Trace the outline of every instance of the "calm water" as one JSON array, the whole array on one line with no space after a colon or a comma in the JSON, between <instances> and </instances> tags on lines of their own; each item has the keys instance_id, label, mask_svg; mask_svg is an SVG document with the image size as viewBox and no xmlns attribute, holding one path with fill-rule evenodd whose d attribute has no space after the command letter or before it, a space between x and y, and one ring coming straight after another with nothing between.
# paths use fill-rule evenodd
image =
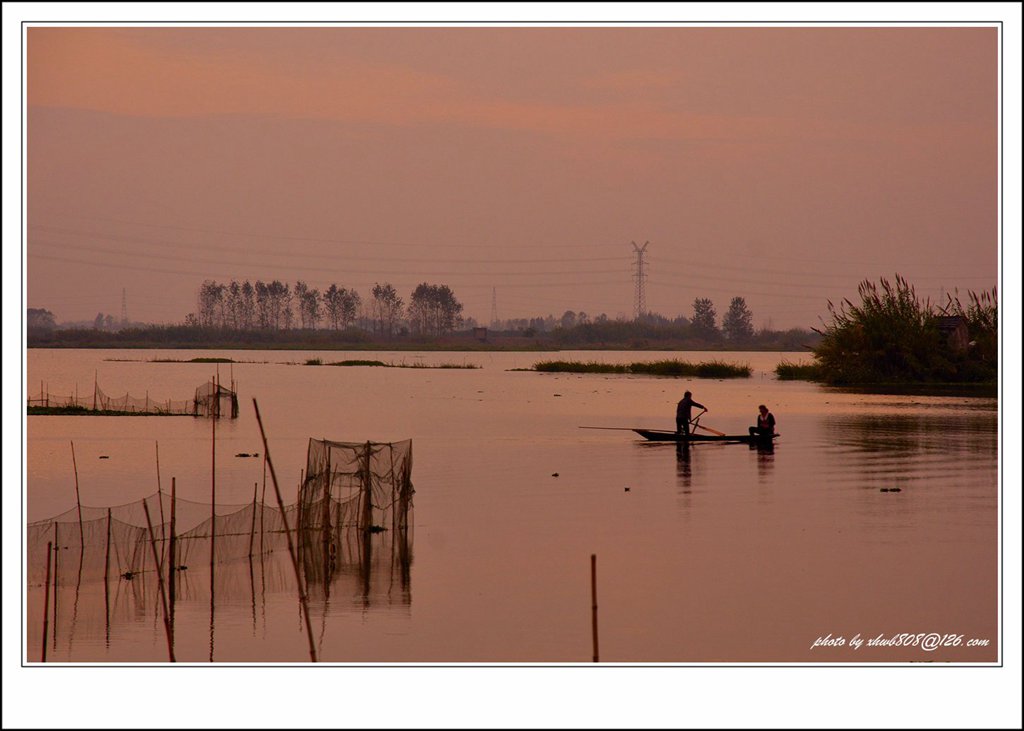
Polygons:
<instances>
[{"instance_id":1,"label":"calm water","mask_svg":"<svg viewBox=\"0 0 1024 731\"><path fill-rule=\"evenodd\" d=\"M217 427L217 502L245 505L263 478L262 461L233 455L263 451L251 401L257 397L287 502L293 502L310 437L355 442L413 440L414 528L408 577L400 583L388 565L342 572L328 589L310 588L311 623L322 660L334 662L589 662L591 658L590 554L597 554L601 661L614 662L996 662L998 632L998 405L996 399L854 394L773 378L777 362L806 360L803 354L734 353L722 359L754 367L750 380L709 380L597 375L559 375L512 371L549 358L625 362L679 357L696 362L719 356L701 353L400 353L33 350L28 351L28 391L91 392L95 377L104 391L184 400L216 371L212 364L108 361L222 355L254 362L219 366L222 382L234 375L240 395L241 417ZM102 508L133 502L157 492L156 443L164 491L175 476L179 498L209 502L212 423L188 417L30 417L27 431L26 518L39 521L75 507L70 441L74 441L83 504ZM290 566L277 551L256 566L218 566L212 614L208 570L190 568L177 602L174 645L179 662L306 662L309 651ZM61 585L47 660L61 662L164 662L168 651L154 590L121 582L114 586L108 623L101 584ZM763 401L773 410L781 437L771 453L740 445L662 445L643 443L630 431L582 430L579 426L673 428L674 404L687 388L711 410L701 422L728 433L745 432ZM905 633L962 634L961 644L934 650L848 644ZM307 367L298 364L315 356L327 361L370 357L398 363L479 365L473 370ZM38 661L42 631L42 583L29 581L25 620L27 660ZM845 645L811 647L829 634Z\"/></svg>"}]
</instances>

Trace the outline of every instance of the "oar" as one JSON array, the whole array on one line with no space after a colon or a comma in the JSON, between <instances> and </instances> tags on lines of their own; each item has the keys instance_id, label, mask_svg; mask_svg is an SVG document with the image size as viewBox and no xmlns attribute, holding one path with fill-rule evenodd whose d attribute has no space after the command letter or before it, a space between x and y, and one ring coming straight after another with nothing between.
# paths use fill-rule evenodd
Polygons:
<instances>
[{"instance_id":1,"label":"oar","mask_svg":"<svg viewBox=\"0 0 1024 731\"><path fill-rule=\"evenodd\" d=\"M577 428L610 430L621 430L636 431L636 429L641 428L645 431L664 433L676 433L676 432L669 430L648 429L641 427L610 427L588 426L580 426Z\"/></svg>"},{"instance_id":2,"label":"oar","mask_svg":"<svg viewBox=\"0 0 1024 731\"><path fill-rule=\"evenodd\" d=\"M699 424L699 420L704 413L706 413L706 409L700 413L692 423L695 428L700 428L704 430L719 436L726 436L725 433Z\"/></svg>"},{"instance_id":3,"label":"oar","mask_svg":"<svg viewBox=\"0 0 1024 731\"><path fill-rule=\"evenodd\" d=\"M632 428L622 427L610 427L588 426L579 426L578 428L592 429L615 430L628 430L632 431Z\"/></svg>"}]
</instances>

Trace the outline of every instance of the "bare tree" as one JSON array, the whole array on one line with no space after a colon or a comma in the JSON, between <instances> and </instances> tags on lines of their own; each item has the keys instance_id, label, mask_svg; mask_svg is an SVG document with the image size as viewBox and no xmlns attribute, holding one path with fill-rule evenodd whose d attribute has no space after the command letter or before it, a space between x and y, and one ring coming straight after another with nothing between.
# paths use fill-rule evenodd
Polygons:
<instances>
[{"instance_id":1,"label":"bare tree","mask_svg":"<svg viewBox=\"0 0 1024 731\"><path fill-rule=\"evenodd\" d=\"M258 279L255 285L255 313L256 325L261 329L269 329L272 323L270 295L266 284Z\"/></svg>"},{"instance_id":2,"label":"bare tree","mask_svg":"<svg viewBox=\"0 0 1024 731\"><path fill-rule=\"evenodd\" d=\"M201 285L198 297L198 320L201 327L214 327L224 322L218 319L223 316L223 306L224 286L212 280L206 280Z\"/></svg>"},{"instance_id":3,"label":"bare tree","mask_svg":"<svg viewBox=\"0 0 1024 731\"><path fill-rule=\"evenodd\" d=\"M299 307L302 314L305 325L312 329L316 328L322 316L321 303L321 295L318 289L306 287L299 299Z\"/></svg>"},{"instance_id":4,"label":"bare tree","mask_svg":"<svg viewBox=\"0 0 1024 731\"><path fill-rule=\"evenodd\" d=\"M242 329L247 330L253 329L255 318L255 308L254 289L252 284L247 279L242 286L241 290L240 313L240 325Z\"/></svg>"},{"instance_id":5,"label":"bare tree","mask_svg":"<svg viewBox=\"0 0 1024 731\"><path fill-rule=\"evenodd\" d=\"M340 290L333 282L325 292L323 298L324 310L327 322L331 328L337 330L339 325L341 314Z\"/></svg>"},{"instance_id":6,"label":"bare tree","mask_svg":"<svg viewBox=\"0 0 1024 731\"><path fill-rule=\"evenodd\" d=\"M461 313L464 307L455 297L451 289L446 285L433 285L422 283L416 287L411 296L408 314L411 325L415 331L424 334L441 335L452 331L462 320Z\"/></svg>"},{"instance_id":7,"label":"bare tree","mask_svg":"<svg viewBox=\"0 0 1024 731\"><path fill-rule=\"evenodd\" d=\"M341 315L340 319L342 327L347 328L356 320L361 302L360 295L353 289L349 289L341 288Z\"/></svg>"},{"instance_id":8,"label":"bare tree","mask_svg":"<svg viewBox=\"0 0 1024 731\"><path fill-rule=\"evenodd\" d=\"M307 326L306 298L309 290L305 282L300 280L295 283L293 291L299 305L300 328L305 329Z\"/></svg>"},{"instance_id":9,"label":"bare tree","mask_svg":"<svg viewBox=\"0 0 1024 731\"><path fill-rule=\"evenodd\" d=\"M370 306L372 319L374 324L374 332L389 336L394 334L396 324L403 314L404 303L393 286L389 283L381 284L375 283L372 292L372 298Z\"/></svg>"},{"instance_id":10,"label":"bare tree","mask_svg":"<svg viewBox=\"0 0 1024 731\"><path fill-rule=\"evenodd\" d=\"M240 328L242 302L241 287L237 281L232 280L230 284L226 287L225 294L226 325L230 328L236 330Z\"/></svg>"}]
</instances>

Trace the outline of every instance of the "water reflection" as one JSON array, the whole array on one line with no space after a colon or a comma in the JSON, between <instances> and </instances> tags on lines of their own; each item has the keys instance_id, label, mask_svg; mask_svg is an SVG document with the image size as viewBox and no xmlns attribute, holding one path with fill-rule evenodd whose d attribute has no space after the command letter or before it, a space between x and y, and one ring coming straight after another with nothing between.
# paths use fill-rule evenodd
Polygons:
<instances>
[{"instance_id":1,"label":"water reflection","mask_svg":"<svg viewBox=\"0 0 1024 731\"><path fill-rule=\"evenodd\" d=\"M322 542L313 550L309 550L309 544L301 553L302 565L308 588L318 587L325 604L329 601L332 592L348 593L363 610L376 606L408 606L411 602L411 541L408 529L378 532L349 530L340 531L328 542Z\"/></svg>"},{"instance_id":2,"label":"water reflection","mask_svg":"<svg viewBox=\"0 0 1024 731\"><path fill-rule=\"evenodd\" d=\"M678 484L682 488L682 492L687 493L691 492L692 482L691 448L688 442L677 442L676 449Z\"/></svg>"},{"instance_id":3,"label":"water reflection","mask_svg":"<svg viewBox=\"0 0 1024 731\"><path fill-rule=\"evenodd\" d=\"M997 423L990 414L965 412L947 414L881 414L839 415L825 419L826 434L833 445L855 449L861 452L898 454L923 453L949 454L955 452L991 459L997 456Z\"/></svg>"},{"instance_id":4,"label":"water reflection","mask_svg":"<svg viewBox=\"0 0 1024 731\"><path fill-rule=\"evenodd\" d=\"M775 452L775 447L773 442L763 443L757 442L749 445L749 450L757 452L757 469L760 482L766 482L772 471L774 466Z\"/></svg>"},{"instance_id":5,"label":"water reflection","mask_svg":"<svg viewBox=\"0 0 1024 731\"><path fill-rule=\"evenodd\" d=\"M105 661L101 648L109 649L119 626L151 622L163 632L160 602L149 600L157 595L157 580L152 565L110 577L109 581L87 569L83 578L80 546L60 546L60 560L54 562L47 642L52 642L51 661ZM325 559L322 553L307 552L303 556L304 580L308 588L318 587L321 639L326 631L327 617L352 606L362 611L409 607L411 603L412 538L409 529L377 532L342 531ZM297 595L294 576L281 533L271 533L263 539L268 552L217 563L214 575L206 575L210 565L202 561L199 569L188 570L187 565L174 572L176 608L186 605L205 608L207 622L172 632L172 642L178 645L183 631L189 634L203 626L205 650L203 660L226 660L218 646L222 608L246 605L251 616L251 635L258 636L260 615L266 633L268 593ZM50 588L39 581L29 585L28 657L39 657L44 595ZM99 645L80 648L75 641L77 635L99 638ZM67 535L78 527L53 525L55 531ZM167 660L159 644L155 661ZM201 546L192 545L191 555L203 554Z\"/></svg>"}]
</instances>

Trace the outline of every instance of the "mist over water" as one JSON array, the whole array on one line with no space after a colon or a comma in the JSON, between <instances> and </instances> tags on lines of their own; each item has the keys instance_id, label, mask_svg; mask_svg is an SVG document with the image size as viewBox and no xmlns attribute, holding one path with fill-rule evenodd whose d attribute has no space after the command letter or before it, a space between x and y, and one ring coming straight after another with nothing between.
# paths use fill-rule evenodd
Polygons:
<instances>
[{"instance_id":1,"label":"mist over water","mask_svg":"<svg viewBox=\"0 0 1024 731\"><path fill-rule=\"evenodd\" d=\"M991 662L997 659L998 406L995 398L857 393L774 379L774 365L808 358L797 353L375 353L372 358L395 363L477 365L476 369L313 367L298 365L317 356L325 362L367 357L365 353L261 351L88 351L28 350L28 387L59 393L91 390L96 380L104 391L182 400L217 371L213 364L113 362L107 358L153 359L219 355L252 362L219 365L220 381L237 380L241 418L217 422L217 503L245 505L263 479L262 460L234 455L263 452L251 400L257 398L286 503L294 502L309 439L413 441L414 506L407 577L400 577L378 549L372 567L346 563L329 587L310 586L310 614L321 659L332 662L590 662L590 554L597 557L601 661L610 662ZM95 507L123 505L156 493L156 442L164 492L174 476L180 499L210 501L211 421L188 417L28 417L25 509L28 521L47 519L76 505L70 443L74 441L83 504ZM287 554L277 550L258 561L217 565L212 624L208 568L190 567L175 609L175 648L183 662L305 662L309 655ZM154 586L117 582L108 628L101 586L61 580L57 624L47 660L62 662L164 662L168 654ZM673 428L675 403L686 389L710 410L701 423L729 434L745 433L762 402L774 412L781 437L771 451L734 444L652 444L627 431L584 430L579 426ZM753 367L750 379L710 380L514 371L548 359L626 362L676 357L694 362L717 359ZM812 646L817 638L934 633L990 640L988 646L888 647ZM42 622L42 589L28 581L27 660L38 661Z\"/></svg>"}]
</instances>

